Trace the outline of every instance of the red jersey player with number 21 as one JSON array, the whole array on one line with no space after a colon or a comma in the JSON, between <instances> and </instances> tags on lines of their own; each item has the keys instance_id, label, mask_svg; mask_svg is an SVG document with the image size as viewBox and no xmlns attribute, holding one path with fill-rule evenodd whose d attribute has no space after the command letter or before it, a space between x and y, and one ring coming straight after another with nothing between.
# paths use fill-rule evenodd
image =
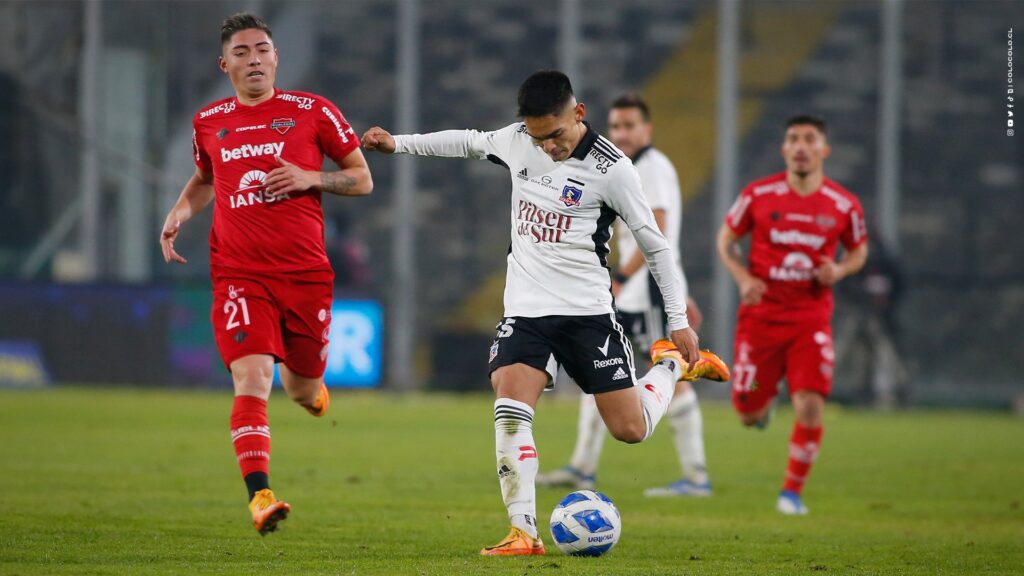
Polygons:
<instances>
[{"instance_id":1,"label":"red jersey player with number 21","mask_svg":"<svg viewBox=\"0 0 1024 576\"><path fill-rule=\"evenodd\" d=\"M733 403L744 425L762 428L767 424L781 377L787 380L796 419L790 440L788 467L776 507L782 514L807 514L801 498L802 486L818 453L823 430L822 413L831 388L834 359L830 325L833 308L832 286L844 277L856 273L864 265L868 252L866 230L861 206L856 196L825 176L823 165L830 152L824 120L804 115L788 120L781 150L787 170L748 184L731 208L717 237L718 254L739 286L741 303L734 344ZM746 234L751 234L749 264L739 259L737 243ZM839 242L845 247L841 261L834 260Z\"/></svg>"},{"instance_id":2,"label":"red jersey player with number 21","mask_svg":"<svg viewBox=\"0 0 1024 576\"><path fill-rule=\"evenodd\" d=\"M325 251L321 196L325 193L347 196L367 195L372 191L372 178L356 137L337 106L315 94L278 90L274 85L278 56L269 27L259 17L239 13L224 21L221 30L222 53L218 64L234 86L235 96L209 104L195 116L193 144L196 170L166 218L160 240L165 262L186 263L173 246L182 225L214 201L213 223L210 238L213 303L211 318L219 354L232 375L235 397L229 425L235 452L249 495L249 507L255 527L261 535L275 530L291 509L287 503L276 499L269 485L270 433L266 411L275 364L279 362L282 384L291 399L319 418L328 411L329 397L324 382L334 276ZM325 155L337 164L341 170L320 172Z\"/></svg>"}]
</instances>

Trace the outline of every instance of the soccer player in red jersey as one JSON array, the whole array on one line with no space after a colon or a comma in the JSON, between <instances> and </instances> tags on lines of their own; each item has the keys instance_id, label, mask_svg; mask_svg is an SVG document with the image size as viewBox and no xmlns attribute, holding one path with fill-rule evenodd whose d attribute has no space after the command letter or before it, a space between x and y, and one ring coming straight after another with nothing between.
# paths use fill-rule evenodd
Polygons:
<instances>
[{"instance_id":1,"label":"soccer player in red jersey","mask_svg":"<svg viewBox=\"0 0 1024 576\"><path fill-rule=\"evenodd\" d=\"M269 485L270 431L265 411L276 363L280 363L281 382L289 397L315 416L324 416L330 400L324 382L334 274L325 252L322 193L350 196L366 195L372 191L372 179L357 138L337 106L319 95L277 89L274 85L278 56L268 25L257 16L238 13L224 21L221 29L222 53L218 63L233 85L236 96L207 105L193 118L195 171L165 220L160 240L165 262L186 263L173 246L182 225L214 201L213 225L210 233L211 267L214 300L211 315L218 350L233 379L235 396L230 423L232 441L247 489L254 526L262 535L272 531L287 516L291 506L276 499ZM321 172L325 155L341 167L338 171Z\"/></svg>"},{"instance_id":2,"label":"soccer player in red jersey","mask_svg":"<svg viewBox=\"0 0 1024 576\"><path fill-rule=\"evenodd\" d=\"M744 425L763 428L767 424L780 379L786 377L796 417L790 442L788 466L776 509L783 514L807 514L800 493L818 451L822 435L822 413L831 388L834 359L830 325L833 307L832 285L862 268L869 252L862 208L857 197L824 175L823 165L830 152L824 120L807 114L789 119L781 149L787 171L752 182L746 187L731 208L717 238L717 252L739 287L741 302L734 344L733 403ZM749 264L742 260L736 243L747 234L751 235ZM844 254L837 263L835 256L839 242L844 246Z\"/></svg>"}]
</instances>

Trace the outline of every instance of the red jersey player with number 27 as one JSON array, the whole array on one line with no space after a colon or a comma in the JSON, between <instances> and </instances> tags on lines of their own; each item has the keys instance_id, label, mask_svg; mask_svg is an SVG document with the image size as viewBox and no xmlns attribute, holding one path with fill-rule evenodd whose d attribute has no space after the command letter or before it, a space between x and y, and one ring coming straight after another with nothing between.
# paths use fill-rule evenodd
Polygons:
<instances>
[{"instance_id":1,"label":"red jersey player with number 27","mask_svg":"<svg viewBox=\"0 0 1024 576\"><path fill-rule=\"evenodd\" d=\"M278 57L268 25L251 14L237 14L224 21L221 29L222 53L219 66L231 82L237 95L205 106L194 118L194 153L196 170L165 220L160 241L166 262L186 263L173 247L181 226L214 200L213 226L210 235L211 265L214 301L211 316L218 350L233 379L235 395L230 424L232 441L247 489L254 525L261 535L273 531L288 514L291 506L276 499L269 485L270 432L266 412L275 363L279 361L282 384L289 396L315 416L324 416L330 400L324 382L334 274L326 255L321 194L364 196L372 191L372 179L357 139L341 112L330 101L313 94L278 90L274 86ZM336 172L320 172L325 155L341 168Z\"/></svg>"},{"instance_id":2,"label":"red jersey player with number 27","mask_svg":"<svg viewBox=\"0 0 1024 576\"><path fill-rule=\"evenodd\" d=\"M718 234L718 254L739 286L741 302L734 346L733 403L744 425L763 428L768 422L780 378L786 377L796 419L789 446L789 459L783 487L776 508L782 514L807 514L801 498L802 487L819 449L822 433L822 412L831 388L834 358L830 326L833 309L832 286L842 278L857 272L865 263L868 252L863 212L857 197L823 175L823 163L830 153L824 120L813 116L798 116L788 120L781 150L787 171L748 184L734 204ZM740 260L737 242L749 233L751 237L749 264ZM839 242L845 249L840 262L834 261Z\"/></svg>"}]
</instances>

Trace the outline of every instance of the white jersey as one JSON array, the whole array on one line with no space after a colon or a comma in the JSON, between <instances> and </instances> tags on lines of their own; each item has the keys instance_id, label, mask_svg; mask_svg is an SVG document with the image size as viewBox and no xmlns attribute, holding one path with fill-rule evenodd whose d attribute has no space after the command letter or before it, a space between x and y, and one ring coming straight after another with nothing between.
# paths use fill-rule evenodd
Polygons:
<instances>
[{"instance_id":1,"label":"white jersey","mask_svg":"<svg viewBox=\"0 0 1024 576\"><path fill-rule=\"evenodd\" d=\"M639 174L645 195L652 210L664 210L666 228L664 233L673 251L675 262L682 269L680 253L679 252L682 216L682 203L679 183L676 171L668 157L654 147L648 147L641 150L633 161ZM648 284L648 269L645 264L633 274L622 286L616 301L617 306L621 311L636 313L645 312L651 307L650 288ZM630 260L638 249L635 240L631 234L625 234L628 228L622 220L617 220L615 230L618 236L617 245L620 264ZM683 273L684 293L685 298L686 279Z\"/></svg>"},{"instance_id":2,"label":"white jersey","mask_svg":"<svg viewBox=\"0 0 1024 576\"><path fill-rule=\"evenodd\" d=\"M590 127L569 158L556 163L535 144L521 122L495 131L451 130L431 134L395 136L396 153L486 159L509 168L511 183L511 246L507 258L507 275L504 297L505 317L581 316L613 313L607 257L614 219L619 216L636 236L663 291L671 329L687 327L679 270L673 263L672 251L659 231L644 194L638 173L621 151Z\"/></svg>"}]
</instances>

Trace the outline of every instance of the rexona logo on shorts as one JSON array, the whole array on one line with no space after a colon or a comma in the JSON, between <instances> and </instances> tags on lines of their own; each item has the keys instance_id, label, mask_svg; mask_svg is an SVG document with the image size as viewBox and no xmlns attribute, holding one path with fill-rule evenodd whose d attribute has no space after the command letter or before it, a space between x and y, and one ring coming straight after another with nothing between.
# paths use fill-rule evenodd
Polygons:
<instances>
[{"instance_id":1,"label":"rexona logo on shorts","mask_svg":"<svg viewBox=\"0 0 1024 576\"><path fill-rule=\"evenodd\" d=\"M246 144L236 148L230 149L221 148L221 158L223 163L227 163L242 158L251 158L270 155L280 155L283 150L284 142L276 142L256 145Z\"/></svg>"},{"instance_id":2,"label":"rexona logo on shorts","mask_svg":"<svg viewBox=\"0 0 1024 576\"><path fill-rule=\"evenodd\" d=\"M593 363L595 369L603 368L615 365L622 365L625 363L621 357L616 357L603 360L594 360Z\"/></svg>"}]
</instances>

